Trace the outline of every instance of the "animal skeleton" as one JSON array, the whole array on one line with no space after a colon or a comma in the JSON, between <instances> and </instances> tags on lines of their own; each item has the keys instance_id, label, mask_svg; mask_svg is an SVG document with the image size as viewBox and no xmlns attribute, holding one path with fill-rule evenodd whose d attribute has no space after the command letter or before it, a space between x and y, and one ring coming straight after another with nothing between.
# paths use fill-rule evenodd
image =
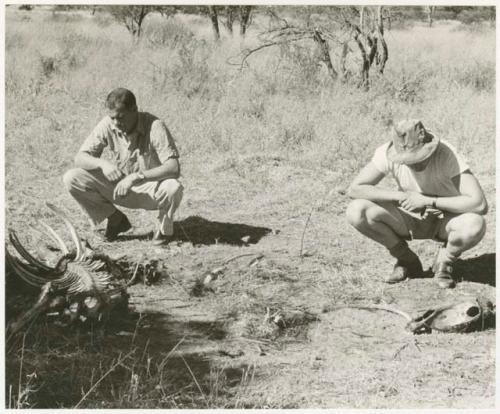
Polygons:
<instances>
[{"instance_id":1,"label":"animal skeleton","mask_svg":"<svg viewBox=\"0 0 500 414\"><path fill-rule=\"evenodd\" d=\"M14 256L5 248L6 262L13 270L16 275L29 285L42 289L40 296L34 307L8 326L12 334L17 332L34 317L45 311L62 307L69 304L62 314L68 315L71 322L77 319L85 320L89 318L100 319L103 312L108 311L119 303L127 303L128 297L125 284L113 286L112 277L124 278L121 269L109 256L94 251L83 244L74 226L64 212L52 204L47 203L48 207L63 220L70 233L77 250L70 251L60 236L48 224L40 222L49 237L57 243L63 255L53 268L32 256L22 245L14 231L9 231L9 238L12 245L17 252L25 261Z\"/></svg>"}]
</instances>

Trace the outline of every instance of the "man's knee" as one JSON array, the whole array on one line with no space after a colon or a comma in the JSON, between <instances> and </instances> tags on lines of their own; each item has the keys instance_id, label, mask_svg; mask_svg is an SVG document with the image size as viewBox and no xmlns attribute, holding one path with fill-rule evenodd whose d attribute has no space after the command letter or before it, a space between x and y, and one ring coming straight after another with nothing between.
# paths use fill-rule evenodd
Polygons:
<instances>
[{"instance_id":1,"label":"man's knee","mask_svg":"<svg viewBox=\"0 0 500 414\"><path fill-rule=\"evenodd\" d=\"M170 200L178 199L182 198L183 192L183 188L182 184L178 180L174 179L168 179L163 181L159 184L158 188L155 194L155 199L161 204L166 202Z\"/></svg>"},{"instance_id":2,"label":"man's knee","mask_svg":"<svg viewBox=\"0 0 500 414\"><path fill-rule=\"evenodd\" d=\"M356 199L351 201L346 210L346 217L349 224L356 228L362 225L367 223L367 213L370 208L370 203L366 200L360 199Z\"/></svg>"},{"instance_id":3,"label":"man's knee","mask_svg":"<svg viewBox=\"0 0 500 414\"><path fill-rule=\"evenodd\" d=\"M66 189L71 192L73 190L77 187L77 184L82 173L82 169L78 168L74 168L69 170L63 175L63 182Z\"/></svg>"},{"instance_id":4,"label":"man's knee","mask_svg":"<svg viewBox=\"0 0 500 414\"><path fill-rule=\"evenodd\" d=\"M483 216L473 213L465 213L460 216L454 225L455 228L453 229L465 243L476 243L480 241L483 237L486 231L486 222Z\"/></svg>"},{"instance_id":5,"label":"man's knee","mask_svg":"<svg viewBox=\"0 0 500 414\"><path fill-rule=\"evenodd\" d=\"M158 188L168 193L171 197L177 194L178 193L183 191L183 187L181 183L178 180L174 179L168 179L161 182Z\"/></svg>"}]
</instances>

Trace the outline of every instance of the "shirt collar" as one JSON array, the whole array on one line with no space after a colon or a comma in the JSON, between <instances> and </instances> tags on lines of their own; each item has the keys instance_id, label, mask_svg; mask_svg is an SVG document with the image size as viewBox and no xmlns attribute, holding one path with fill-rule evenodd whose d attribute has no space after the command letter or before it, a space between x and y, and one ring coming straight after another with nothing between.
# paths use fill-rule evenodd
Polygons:
<instances>
[{"instance_id":1,"label":"shirt collar","mask_svg":"<svg viewBox=\"0 0 500 414\"><path fill-rule=\"evenodd\" d=\"M111 123L111 128L116 132L126 137L133 137L138 136L136 137L141 137L145 135L145 127L144 116L143 112L138 112L138 117L136 126L134 130L128 134L124 133L115 126L114 123Z\"/></svg>"}]
</instances>

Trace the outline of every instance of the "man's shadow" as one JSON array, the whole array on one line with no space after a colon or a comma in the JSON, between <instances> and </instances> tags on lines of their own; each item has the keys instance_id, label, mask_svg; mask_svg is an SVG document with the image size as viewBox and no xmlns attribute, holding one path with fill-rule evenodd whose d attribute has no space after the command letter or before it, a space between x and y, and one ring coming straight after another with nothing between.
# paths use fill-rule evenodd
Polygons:
<instances>
[{"instance_id":1,"label":"man's shadow","mask_svg":"<svg viewBox=\"0 0 500 414\"><path fill-rule=\"evenodd\" d=\"M198 216L191 216L181 221L174 223L174 232L176 240L190 242L194 245L228 244L232 245L241 246L258 243L262 237L270 233L272 229L265 227L260 227L245 224L211 221Z\"/></svg>"},{"instance_id":2,"label":"man's shadow","mask_svg":"<svg viewBox=\"0 0 500 414\"><path fill-rule=\"evenodd\" d=\"M476 257L464 260L459 259L455 265L455 271L458 278L464 281L467 281L485 284L495 287L496 285L496 253L487 253Z\"/></svg>"},{"instance_id":3,"label":"man's shadow","mask_svg":"<svg viewBox=\"0 0 500 414\"><path fill-rule=\"evenodd\" d=\"M174 222L174 241L190 242L194 245L228 244L238 246L244 246L250 244L255 244L259 242L261 238L270 233L272 229L265 227L261 227L244 224L213 221L208 220L198 216L191 216L183 220ZM118 237L117 241L136 240L146 240L152 238L152 232L142 234L125 234Z\"/></svg>"},{"instance_id":4,"label":"man's shadow","mask_svg":"<svg viewBox=\"0 0 500 414\"><path fill-rule=\"evenodd\" d=\"M464 260L458 259L454 266L453 277L457 282L464 281L474 282L483 284L487 284L494 287L496 286L496 253L487 253L476 257ZM430 268L424 272L424 278L431 278L434 276L432 271Z\"/></svg>"}]
</instances>

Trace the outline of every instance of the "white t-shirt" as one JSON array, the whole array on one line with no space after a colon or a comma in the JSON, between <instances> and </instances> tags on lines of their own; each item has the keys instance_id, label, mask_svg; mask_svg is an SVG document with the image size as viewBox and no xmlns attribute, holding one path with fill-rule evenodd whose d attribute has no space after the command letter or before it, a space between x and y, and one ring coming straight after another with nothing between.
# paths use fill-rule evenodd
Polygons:
<instances>
[{"instance_id":1,"label":"white t-shirt","mask_svg":"<svg viewBox=\"0 0 500 414\"><path fill-rule=\"evenodd\" d=\"M467 162L460 156L452 145L445 141L441 140L436 150L431 157L429 163L423 171L417 172L412 170L406 165L393 163L387 157L387 151L391 142L388 142L377 148L372 159L372 162L378 170L386 175L391 174L395 179L400 191L415 191L430 196L438 196L445 197L456 196L460 194L458 190L452 182L452 178L464 172L469 169Z\"/></svg>"}]
</instances>

